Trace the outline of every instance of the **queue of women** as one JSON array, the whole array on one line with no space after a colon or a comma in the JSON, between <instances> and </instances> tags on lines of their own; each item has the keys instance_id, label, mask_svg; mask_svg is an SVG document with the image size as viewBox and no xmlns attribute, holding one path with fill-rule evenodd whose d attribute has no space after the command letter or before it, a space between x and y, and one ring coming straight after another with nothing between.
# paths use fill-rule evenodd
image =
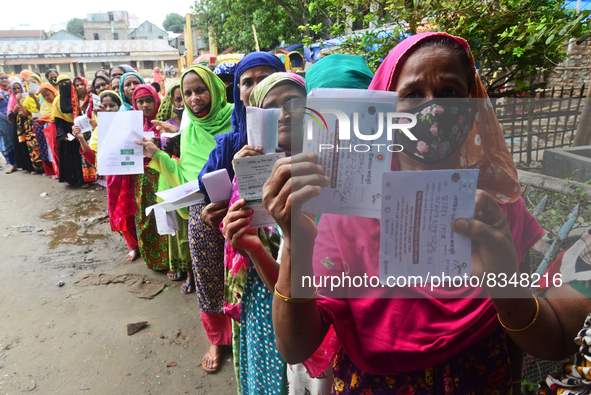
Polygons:
<instances>
[{"instance_id":1,"label":"queue of women","mask_svg":"<svg viewBox=\"0 0 591 395\"><path fill-rule=\"evenodd\" d=\"M561 359L578 352L565 377L551 376L542 384L544 393L560 393L565 387L587 394L589 381L587 328L591 325L590 276L591 234L587 234L548 269L569 279L560 287L550 287L540 296L518 286L508 299L504 288L488 286L462 289L462 298L391 297L387 298L335 298L313 288L297 288L292 276L319 273L376 274L379 266L380 219L324 214L318 219L300 209L329 183L314 153L301 152L296 121L302 119L306 96L313 88L349 88L398 92L400 111L414 112L409 99L422 101L421 108L438 98L480 98L477 114L471 127L460 137L439 128L439 135L450 147L417 160L412 149L393 156L392 170L480 169L474 218L456 219L452 230L473 240L472 267L476 272L515 274L529 259L529 251L544 232L526 209L512 159L465 40L442 33L423 33L407 38L392 50L374 75L362 57L334 54L315 62L304 78L287 72L277 56L262 52L250 53L233 67L225 66L215 70L196 65L189 67L163 97L136 72L125 64L97 74L90 85L81 76L72 80L49 69L44 84L38 75L24 73L19 80L0 73L2 94L0 147L12 169L51 175L63 182L84 187L96 179L96 112L142 110L145 131L154 131L155 139L136 142L143 147L145 159L143 175L105 176L111 229L122 235L130 251L127 259L142 258L149 269L165 271L171 280L183 280L182 293L196 293L202 322L210 345L201 362L204 371L217 371L226 345L232 348L238 394L503 394L520 391L523 350L543 359ZM277 150L287 155L276 164L264 188L263 203L278 225L257 230L250 227L252 213L239 193L232 163L233 159L263 154L261 147L247 145L246 110L250 106L281 109ZM206 202L176 211L179 229L174 236L159 236L153 217L145 216L145 208L157 202L155 193L198 179ZM233 181L231 200L211 204L202 180L205 174L225 168ZM84 135L73 123L74 117L87 113L95 131ZM160 138L162 132L175 133L181 128L183 116L189 120L178 137ZM226 95L228 75L235 75L231 100ZM101 108L94 108L88 92L100 95ZM31 84L40 85L38 94L28 88ZM330 272L321 262L332 261Z\"/></svg>"}]
</instances>

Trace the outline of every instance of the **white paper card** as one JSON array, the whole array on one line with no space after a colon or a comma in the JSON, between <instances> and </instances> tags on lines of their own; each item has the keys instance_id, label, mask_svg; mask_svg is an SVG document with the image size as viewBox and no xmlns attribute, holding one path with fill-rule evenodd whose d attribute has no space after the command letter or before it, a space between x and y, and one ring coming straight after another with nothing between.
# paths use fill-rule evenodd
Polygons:
<instances>
[{"instance_id":1,"label":"white paper card","mask_svg":"<svg viewBox=\"0 0 591 395\"><path fill-rule=\"evenodd\" d=\"M248 224L253 228L258 228L274 226L277 224L275 220L264 206L261 201L249 201L249 203L244 206L244 209L253 209L253 214L251 217L251 222Z\"/></svg>"},{"instance_id":2,"label":"white paper card","mask_svg":"<svg viewBox=\"0 0 591 395\"><path fill-rule=\"evenodd\" d=\"M80 115L74 119L74 125L78 127L82 133L88 132L93 130L92 125L91 125L89 120L86 115Z\"/></svg>"},{"instance_id":3,"label":"white paper card","mask_svg":"<svg viewBox=\"0 0 591 395\"><path fill-rule=\"evenodd\" d=\"M39 85L35 83L29 83L27 87L27 92L33 91L36 94L40 93L39 92L40 85Z\"/></svg>"},{"instance_id":4,"label":"white paper card","mask_svg":"<svg viewBox=\"0 0 591 395\"><path fill-rule=\"evenodd\" d=\"M204 195L199 190L199 185L198 180L194 180L173 188L155 194L164 201L155 205L163 207L167 211L173 211L196 204L202 203L204 200ZM149 208L154 206L150 206Z\"/></svg>"},{"instance_id":5,"label":"white paper card","mask_svg":"<svg viewBox=\"0 0 591 395\"><path fill-rule=\"evenodd\" d=\"M424 284L430 282L432 276L462 276L471 274L471 240L455 233L450 226L454 220L461 217L472 218L474 214L475 198L478 176L478 170L469 170L446 170L395 172L383 173L383 198L381 207L380 274L381 284L387 284L388 276L421 276Z\"/></svg>"},{"instance_id":6,"label":"white paper card","mask_svg":"<svg viewBox=\"0 0 591 395\"><path fill-rule=\"evenodd\" d=\"M231 199L232 193L232 185L226 168L215 171L205 174L202 178L203 183L206 189L211 202L214 203Z\"/></svg>"},{"instance_id":7,"label":"white paper card","mask_svg":"<svg viewBox=\"0 0 591 395\"><path fill-rule=\"evenodd\" d=\"M155 136L155 132L151 131L146 131L148 132L143 132L143 137L149 140L153 139Z\"/></svg>"},{"instance_id":8,"label":"white paper card","mask_svg":"<svg viewBox=\"0 0 591 395\"><path fill-rule=\"evenodd\" d=\"M66 140L71 141L75 140L75 137L70 133L69 132L66 136Z\"/></svg>"},{"instance_id":9,"label":"white paper card","mask_svg":"<svg viewBox=\"0 0 591 395\"><path fill-rule=\"evenodd\" d=\"M140 111L128 111L124 112L100 112L97 114L98 120L98 148L97 153L98 173L103 175L144 174L143 161L143 148L135 143L135 141L141 141L143 137L143 113Z\"/></svg>"},{"instance_id":10,"label":"white paper card","mask_svg":"<svg viewBox=\"0 0 591 395\"><path fill-rule=\"evenodd\" d=\"M37 113L33 113L32 116L33 119L37 119L42 118L42 114L39 112Z\"/></svg>"},{"instance_id":11,"label":"white paper card","mask_svg":"<svg viewBox=\"0 0 591 395\"><path fill-rule=\"evenodd\" d=\"M261 155L243 158L238 158L233 161L236 174L237 183L241 198L244 198L247 202L246 208L254 209L254 213L251 218L251 227L256 228L271 226L276 224L273 218L262 204L263 192L263 187L265 183L270 177L276 161L281 158L285 157L285 153L274 153L276 154Z\"/></svg>"},{"instance_id":12,"label":"white paper card","mask_svg":"<svg viewBox=\"0 0 591 395\"><path fill-rule=\"evenodd\" d=\"M306 122L304 141L304 151L312 151L318 154L318 163L324 167L326 176L330 177L330 184L322 190L321 195L305 203L302 208L305 212L338 214L376 218L380 218L381 192L381 174L390 170L393 147L387 137L387 114L395 111L398 95L394 92L365 91L353 89L314 89L307 99L308 114L315 114L305 118ZM349 127L341 125L334 110L348 117ZM378 138L371 140L360 138L379 134L379 130L383 131ZM322 120L317 113L322 114Z\"/></svg>"},{"instance_id":13,"label":"white paper card","mask_svg":"<svg viewBox=\"0 0 591 395\"><path fill-rule=\"evenodd\" d=\"M246 107L247 127L247 137L248 145L263 147L263 152L266 154L274 153L278 145L278 121L281 114L281 109L274 108L272 109L263 109L255 107Z\"/></svg>"},{"instance_id":14,"label":"white paper card","mask_svg":"<svg viewBox=\"0 0 591 395\"><path fill-rule=\"evenodd\" d=\"M92 98L93 108L96 109L100 109L101 104L101 100L99 96L95 94L92 94Z\"/></svg>"}]
</instances>

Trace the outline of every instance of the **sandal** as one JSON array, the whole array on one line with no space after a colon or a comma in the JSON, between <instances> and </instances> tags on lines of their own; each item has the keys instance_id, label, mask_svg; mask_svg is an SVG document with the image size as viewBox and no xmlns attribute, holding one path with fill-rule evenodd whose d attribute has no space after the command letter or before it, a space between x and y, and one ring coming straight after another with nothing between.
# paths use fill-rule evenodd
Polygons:
<instances>
[{"instance_id":1,"label":"sandal","mask_svg":"<svg viewBox=\"0 0 591 395\"><path fill-rule=\"evenodd\" d=\"M218 372L217 371L219 370L220 364L218 363L216 367L212 369L206 367L202 364L201 368L207 372L212 373ZM222 355L221 353L215 358L212 357L209 351L209 347L207 351L207 356L214 362L215 362L220 359L220 358Z\"/></svg>"},{"instance_id":2,"label":"sandal","mask_svg":"<svg viewBox=\"0 0 591 395\"><path fill-rule=\"evenodd\" d=\"M189 283L187 282L186 281L182 284L186 286L186 290L183 290L182 286L181 288L181 292L185 294L189 294L193 292L191 290L190 292L190 287L191 287L195 284L192 282Z\"/></svg>"},{"instance_id":3,"label":"sandal","mask_svg":"<svg viewBox=\"0 0 591 395\"><path fill-rule=\"evenodd\" d=\"M11 174L19 170L17 169L12 169L7 171L6 170L6 174Z\"/></svg>"}]
</instances>

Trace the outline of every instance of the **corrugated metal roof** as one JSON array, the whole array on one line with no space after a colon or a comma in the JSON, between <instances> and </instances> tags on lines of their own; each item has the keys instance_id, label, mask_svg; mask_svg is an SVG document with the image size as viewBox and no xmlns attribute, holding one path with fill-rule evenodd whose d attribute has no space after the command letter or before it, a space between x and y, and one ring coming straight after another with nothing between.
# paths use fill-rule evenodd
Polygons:
<instances>
[{"instance_id":1,"label":"corrugated metal roof","mask_svg":"<svg viewBox=\"0 0 591 395\"><path fill-rule=\"evenodd\" d=\"M0 37L8 37L6 38L13 37L43 37L45 31L41 30L0 30Z\"/></svg>"},{"instance_id":2,"label":"corrugated metal roof","mask_svg":"<svg viewBox=\"0 0 591 395\"><path fill-rule=\"evenodd\" d=\"M0 54L11 55L36 54L60 54L65 53L75 57L76 54L95 53L134 52L173 52L178 54L178 50L168 44L168 40L88 40L84 41L80 40L69 40L59 41L45 40L43 41L0 41Z\"/></svg>"}]
</instances>

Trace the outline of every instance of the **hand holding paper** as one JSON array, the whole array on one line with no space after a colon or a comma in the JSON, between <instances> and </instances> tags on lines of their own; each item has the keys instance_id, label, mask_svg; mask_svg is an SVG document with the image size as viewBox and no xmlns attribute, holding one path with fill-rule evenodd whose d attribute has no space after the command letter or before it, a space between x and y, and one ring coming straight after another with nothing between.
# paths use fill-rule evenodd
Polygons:
<instances>
[{"instance_id":1,"label":"hand holding paper","mask_svg":"<svg viewBox=\"0 0 591 395\"><path fill-rule=\"evenodd\" d=\"M143 140L143 115L141 111L127 111L125 112L102 112L98 113L98 147L97 160L99 173L105 175L144 174L142 149L134 142Z\"/></svg>"},{"instance_id":2,"label":"hand holding paper","mask_svg":"<svg viewBox=\"0 0 591 395\"><path fill-rule=\"evenodd\" d=\"M387 285L389 276L421 276L423 283L431 282L431 276L462 276L471 273L471 240L456 234L452 229L452 222L458 218L473 218L475 194L478 177L478 170L434 170L430 171L385 172L382 176L381 233L380 248L380 281Z\"/></svg>"},{"instance_id":3,"label":"hand holding paper","mask_svg":"<svg viewBox=\"0 0 591 395\"><path fill-rule=\"evenodd\" d=\"M255 107L246 107L247 123L247 133L248 145L263 147L263 153L268 154L274 153L278 145L278 121L281 114L281 109L274 108L272 109L263 109Z\"/></svg>"}]
</instances>

